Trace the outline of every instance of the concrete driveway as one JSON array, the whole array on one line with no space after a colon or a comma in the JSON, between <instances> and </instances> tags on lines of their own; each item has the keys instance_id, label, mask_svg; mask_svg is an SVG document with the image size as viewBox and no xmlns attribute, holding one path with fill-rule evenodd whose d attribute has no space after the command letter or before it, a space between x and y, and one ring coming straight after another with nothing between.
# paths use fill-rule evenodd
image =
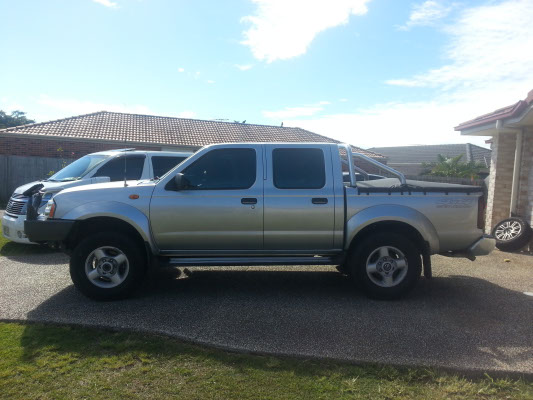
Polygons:
<instances>
[{"instance_id":1,"label":"concrete driveway","mask_svg":"<svg viewBox=\"0 0 533 400\"><path fill-rule=\"evenodd\" d=\"M462 259L434 258L434 278L430 280L421 279L419 286L411 296L402 301L384 302L369 300L354 290L350 281L329 267L292 267L201 269L191 269L193 274L178 276L177 270L164 270L157 273L136 298L117 302L99 303L88 300L75 290L70 281L66 255L48 254L10 257L0 256L0 319L68 323L154 332L228 349L264 353L331 358L359 362L373 362L412 366L429 366L473 372L515 372L533 376L533 297L525 293L533 291L533 256L502 253L498 251L473 263Z\"/></svg>"}]
</instances>

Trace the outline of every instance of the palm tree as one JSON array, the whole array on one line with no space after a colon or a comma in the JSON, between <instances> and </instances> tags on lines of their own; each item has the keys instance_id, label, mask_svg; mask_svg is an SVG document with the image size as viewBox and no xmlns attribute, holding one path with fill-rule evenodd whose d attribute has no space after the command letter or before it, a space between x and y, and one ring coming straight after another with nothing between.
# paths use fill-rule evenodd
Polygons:
<instances>
[{"instance_id":1,"label":"palm tree","mask_svg":"<svg viewBox=\"0 0 533 400\"><path fill-rule=\"evenodd\" d=\"M461 162L462 154L455 157L449 158L439 154L437 163L423 163L422 166L423 170L420 175L429 175L445 177L454 177L475 179L479 177L479 172L485 168L482 164L472 161L467 163Z\"/></svg>"}]
</instances>

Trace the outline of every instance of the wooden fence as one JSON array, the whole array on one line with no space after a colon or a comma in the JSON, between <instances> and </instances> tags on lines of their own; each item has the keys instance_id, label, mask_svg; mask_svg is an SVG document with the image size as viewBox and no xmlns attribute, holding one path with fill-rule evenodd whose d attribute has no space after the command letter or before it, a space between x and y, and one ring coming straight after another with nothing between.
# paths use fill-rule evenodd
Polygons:
<instances>
[{"instance_id":1,"label":"wooden fence","mask_svg":"<svg viewBox=\"0 0 533 400\"><path fill-rule=\"evenodd\" d=\"M0 207L5 206L15 188L24 184L47 178L51 170L56 172L62 168L64 164L68 164L74 160L67 159L23 156L4 155L0 155Z\"/></svg>"}]
</instances>

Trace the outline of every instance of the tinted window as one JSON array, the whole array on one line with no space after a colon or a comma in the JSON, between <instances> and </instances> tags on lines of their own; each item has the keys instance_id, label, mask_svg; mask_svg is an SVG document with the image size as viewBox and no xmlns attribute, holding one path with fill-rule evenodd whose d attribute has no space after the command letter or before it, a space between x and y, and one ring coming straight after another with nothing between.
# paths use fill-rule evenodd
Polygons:
<instances>
[{"instance_id":1,"label":"tinted window","mask_svg":"<svg viewBox=\"0 0 533 400\"><path fill-rule=\"evenodd\" d=\"M286 149L274 149L272 154L273 158L273 174L274 184L277 188L284 189L315 189L322 188L325 184L325 164L323 151L319 149L284 148Z\"/></svg>"},{"instance_id":2,"label":"tinted window","mask_svg":"<svg viewBox=\"0 0 533 400\"><path fill-rule=\"evenodd\" d=\"M256 179L256 153L254 149L238 148L233 149L218 149L210 151L185 169L183 173L190 185L189 189L205 190L230 189L246 189L251 187L254 183Z\"/></svg>"},{"instance_id":3,"label":"tinted window","mask_svg":"<svg viewBox=\"0 0 533 400\"><path fill-rule=\"evenodd\" d=\"M152 156L151 161L152 159L152 165L153 169L154 177L161 177L178 164L182 162L186 157L179 157L157 156Z\"/></svg>"},{"instance_id":4,"label":"tinted window","mask_svg":"<svg viewBox=\"0 0 533 400\"><path fill-rule=\"evenodd\" d=\"M145 156L127 156L126 163L124 156L120 156L111 160L101 167L93 177L100 177L105 176L110 177L111 181L117 181L124 180L124 172L126 168L126 176L128 180L137 180L141 178L144 165Z\"/></svg>"}]
</instances>

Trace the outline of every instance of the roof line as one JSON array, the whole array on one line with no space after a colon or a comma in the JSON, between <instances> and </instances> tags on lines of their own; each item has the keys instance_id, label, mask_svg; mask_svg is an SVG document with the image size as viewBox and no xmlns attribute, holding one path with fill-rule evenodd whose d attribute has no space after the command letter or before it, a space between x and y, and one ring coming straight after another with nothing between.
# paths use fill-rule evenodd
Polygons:
<instances>
[{"instance_id":1,"label":"roof line","mask_svg":"<svg viewBox=\"0 0 533 400\"><path fill-rule=\"evenodd\" d=\"M298 127L294 127L259 124L232 122L214 120L193 118L189 118L166 116L150 114L144 114L120 112L102 110L100 111L84 114L53 120L22 125L1 129L0 132L8 130L12 130L25 127L36 126L79 118L99 114L117 114L144 117L151 117L169 119L175 119L196 121L216 123L220 124L241 125L253 126L272 127L288 129L296 129L305 130ZM324 136L310 131L305 131L315 135ZM335 139L327 138L331 141Z\"/></svg>"}]
</instances>

